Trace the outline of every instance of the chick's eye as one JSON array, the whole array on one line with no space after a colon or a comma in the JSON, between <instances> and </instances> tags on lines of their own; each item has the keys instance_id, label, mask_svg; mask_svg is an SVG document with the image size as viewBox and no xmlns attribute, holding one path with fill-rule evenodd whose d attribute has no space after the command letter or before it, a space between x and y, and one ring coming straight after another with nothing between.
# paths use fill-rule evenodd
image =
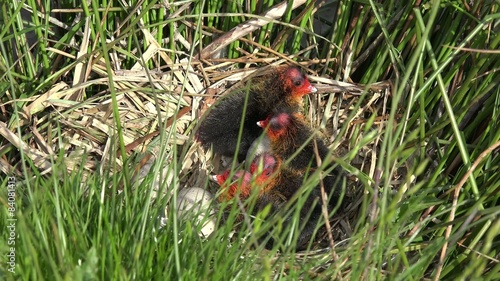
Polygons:
<instances>
[{"instance_id":1,"label":"chick's eye","mask_svg":"<svg viewBox=\"0 0 500 281\"><path fill-rule=\"evenodd\" d=\"M298 80L297 79L294 83L295 87L296 85L297 87L302 85L302 81Z\"/></svg>"}]
</instances>

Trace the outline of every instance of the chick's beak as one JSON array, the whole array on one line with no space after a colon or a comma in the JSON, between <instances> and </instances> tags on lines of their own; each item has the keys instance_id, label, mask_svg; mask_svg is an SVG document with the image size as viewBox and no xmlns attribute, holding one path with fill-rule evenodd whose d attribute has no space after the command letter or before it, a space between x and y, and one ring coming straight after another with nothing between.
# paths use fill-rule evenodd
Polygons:
<instances>
[{"instance_id":1,"label":"chick's beak","mask_svg":"<svg viewBox=\"0 0 500 281\"><path fill-rule=\"evenodd\" d=\"M309 85L308 89L310 93L315 93L319 90L317 88L312 85Z\"/></svg>"},{"instance_id":2,"label":"chick's beak","mask_svg":"<svg viewBox=\"0 0 500 281\"><path fill-rule=\"evenodd\" d=\"M211 180L217 183L218 183L217 175L211 175L210 178Z\"/></svg>"}]
</instances>

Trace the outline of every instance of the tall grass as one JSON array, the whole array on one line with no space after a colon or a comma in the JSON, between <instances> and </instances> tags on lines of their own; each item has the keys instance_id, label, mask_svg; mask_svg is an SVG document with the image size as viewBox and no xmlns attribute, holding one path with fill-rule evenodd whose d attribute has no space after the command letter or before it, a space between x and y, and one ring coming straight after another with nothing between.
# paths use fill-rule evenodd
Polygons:
<instances>
[{"instance_id":1,"label":"tall grass","mask_svg":"<svg viewBox=\"0 0 500 281\"><path fill-rule=\"evenodd\" d=\"M0 3L0 134L0 163L2 178L0 229L1 256L0 275L1 280L108 280L190 279L200 280L257 279L422 280L500 280L500 172L500 120L499 3L491 1L309 1L237 40L226 42L219 59L197 60L197 54L227 31L275 6L278 1L207 1L133 2L91 0L88 6L66 1L5 1ZM239 231L233 232L240 206L229 204L230 214L211 236L203 238L198 235L199 224L176 216L177 191L186 185L214 189L205 179L211 165L193 156L196 148L189 136L196 125L198 109L203 106L198 90L222 81L237 69L279 62L286 56L288 61L301 62L313 79L317 76L370 86L380 81L391 85L378 92L368 89L354 99L342 94L311 97L306 101L306 110L313 122L332 134L332 147L345 149L337 161L354 179L347 188L355 190L344 213L336 213L334 229L351 229L334 248L295 253L293 247L299 225L292 225L277 242L289 247L267 251L256 241L269 235L267 230L283 225L279 219L240 223ZM150 172L141 183L133 174L143 155L130 146L133 141L158 129L158 137L145 149L158 155ZM12 187L15 178L15 211L11 217L8 187ZM15 258L14 271L7 262L14 246ZM160 218L166 214L167 224L160 229ZM293 208L289 211L297 223L298 214ZM7 228L15 217L15 232ZM155 197L155 187L166 196ZM216 212L215 218L220 220L223 212Z\"/></svg>"}]
</instances>

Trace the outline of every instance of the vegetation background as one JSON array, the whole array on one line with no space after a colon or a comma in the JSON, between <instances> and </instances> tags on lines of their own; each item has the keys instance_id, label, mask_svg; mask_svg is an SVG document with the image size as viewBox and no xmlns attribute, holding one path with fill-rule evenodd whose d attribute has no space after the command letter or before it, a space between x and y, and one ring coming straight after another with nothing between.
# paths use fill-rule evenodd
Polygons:
<instances>
[{"instance_id":1,"label":"vegetation background","mask_svg":"<svg viewBox=\"0 0 500 281\"><path fill-rule=\"evenodd\" d=\"M155 1L27 1L0 1L0 168L2 176L0 224L1 280L218 280L324 279L347 280L500 280L500 118L499 70L500 16L498 1L272 1L215 0ZM311 244L311 250L296 253L293 249L297 227L287 229L282 241L289 251L265 250L254 242L276 221L247 224L229 240L234 225L231 220L205 239L197 234L201 224L177 217L178 190L190 185L213 189L206 179L217 167L192 139L192 132L210 99L260 66L298 63L323 93L306 98L306 111L314 126L329 133L332 150L339 151L337 162L350 173L349 210L331 217L332 237L326 239L334 248ZM15 264L13 270L6 255L11 252L8 189L11 177L15 178ZM159 219L166 210L166 226L159 228ZM233 219L239 209L232 208Z\"/></svg>"}]
</instances>

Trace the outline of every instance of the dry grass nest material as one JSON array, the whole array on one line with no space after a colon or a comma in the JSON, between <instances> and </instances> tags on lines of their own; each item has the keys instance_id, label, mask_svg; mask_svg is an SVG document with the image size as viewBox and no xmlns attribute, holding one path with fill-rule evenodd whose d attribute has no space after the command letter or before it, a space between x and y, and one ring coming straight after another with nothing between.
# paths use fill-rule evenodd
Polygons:
<instances>
[{"instance_id":1,"label":"dry grass nest material","mask_svg":"<svg viewBox=\"0 0 500 281\"><path fill-rule=\"evenodd\" d=\"M160 56L171 68L166 71L146 71L140 67L108 73L103 60L94 61L91 65L92 78L88 77L82 83L71 85L61 82L54 84L49 91L26 100L20 112L22 118L17 125L0 122L0 132L5 138L4 147L13 146L23 151L44 174L53 172L51 161L63 153L67 172L83 169L84 178L93 172L108 173L120 172L124 164L118 144L119 134L114 117L112 96L108 88L111 83L115 89L122 137L126 146L126 153L139 159L129 162L137 178L142 178L148 173L151 165L161 152L159 148L162 139L166 150L165 167L173 160L182 165L178 178L181 187L204 186L209 174L220 171L219 163L193 140L193 133L199 120L206 108L234 84L248 76L261 67L250 59L245 61L243 68L241 61L230 61L213 64L209 61L189 61L185 59L174 63L165 56ZM329 146L341 157L358 146L363 134L355 134L356 128L363 128L368 117L376 113L377 117L372 129L382 133L384 129L391 89L389 82L381 82L368 86L339 82L327 77L320 77L304 63L299 65L319 90L319 94L308 95L306 112L313 126L327 133ZM349 176L351 189L348 196L352 199L347 211L333 218L331 223L335 240L339 241L351 235L363 190L355 177ZM371 178L375 178L378 138L371 143L363 146L347 162L365 173ZM3 173L22 175L20 165L11 165L21 158L8 161L1 159ZM349 122L347 118L364 92L365 94L362 104ZM175 146L178 151L184 151L178 159L173 159L169 153ZM87 98L86 93L89 88L103 90ZM268 60L268 65L279 65L284 63L283 59ZM175 177L170 172L165 185L169 187ZM16 132L18 124L25 130L21 139ZM337 136L347 121L347 129L344 135ZM398 175L394 176L394 187L398 188ZM161 135L160 126L167 128Z\"/></svg>"}]
</instances>

